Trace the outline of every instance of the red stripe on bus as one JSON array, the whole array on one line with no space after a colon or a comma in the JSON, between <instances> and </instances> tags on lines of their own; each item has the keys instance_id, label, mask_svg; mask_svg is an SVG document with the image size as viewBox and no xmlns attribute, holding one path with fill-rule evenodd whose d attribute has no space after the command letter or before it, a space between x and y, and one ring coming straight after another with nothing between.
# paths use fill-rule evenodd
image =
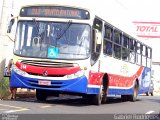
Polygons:
<instances>
[{"instance_id":1,"label":"red stripe on bus","mask_svg":"<svg viewBox=\"0 0 160 120\"><path fill-rule=\"evenodd\" d=\"M112 74L108 74L109 84L109 86L114 87L130 87L134 85L134 82L136 79L137 78L141 75L144 67L141 66L138 70L134 75L130 77L118 75ZM87 84L94 85L100 85L101 83L102 78L104 74L105 73L102 73L90 71L89 76L89 83Z\"/></svg>"},{"instance_id":2,"label":"red stripe on bus","mask_svg":"<svg viewBox=\"0 0 160 120\"><path fill-rule=\"evenodd\" d=\"M132 76L131 77L116 75L112 74L108 74L109 80L109 86L116 87L130 87L134 85L134 81L141 75L144 68L144 67L141 66L137 72Z\"/></svg>"},{"instance_id":3,"label":"red stripe on bus","mask_svg":"<svg viewBox=\"0 0 160 120\"><path fill-rule=\"evenodd\" d=\"M58 68L50 68L35 66L28 65L18 62L16 62L16 66L20 69L28 73L34 74L38 74L41 75L45 72L47 72L48 75L63 75L72 74L77 72L80 71L80 67L75 66L77 67L72 67Z\"/></svg>"}]
</instances>

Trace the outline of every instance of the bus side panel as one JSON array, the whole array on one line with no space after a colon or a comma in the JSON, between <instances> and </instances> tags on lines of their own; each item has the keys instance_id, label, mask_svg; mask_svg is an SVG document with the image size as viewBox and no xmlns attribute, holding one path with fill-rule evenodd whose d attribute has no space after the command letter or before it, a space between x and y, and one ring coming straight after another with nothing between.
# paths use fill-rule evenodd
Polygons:
<instances>
[{"instance_id":1,"label":"bus side panel","mask_svg":"<svg viewBox=\"0 0 160 120\"><path fill-rule=\"evenodd\" d=\"M100 67L100 71L107 74L108 75L109 85L109 94L132 94L133 92L133 90L136 79L138 79L139 89L139 94L144 93L149 89L149 84L151 80L151 76L150 75L151 69L146 67L135 64L134 64L127 62L116 59L112 57L104 55L106 56L102 57Z\"/></svg>"},{"instance_id":2,"label":"bus side panel","mask_svg":"<svg viewBox=\"0 0 160 120\"><path fill-rule=\"evenodd\" d=\"M139 93L141 94L147 92L149 89L151 81L151 68L146 67L145 66L141 76L139 78L139 86L140 84L139 89Z\"/></svg>"}]
</instances>

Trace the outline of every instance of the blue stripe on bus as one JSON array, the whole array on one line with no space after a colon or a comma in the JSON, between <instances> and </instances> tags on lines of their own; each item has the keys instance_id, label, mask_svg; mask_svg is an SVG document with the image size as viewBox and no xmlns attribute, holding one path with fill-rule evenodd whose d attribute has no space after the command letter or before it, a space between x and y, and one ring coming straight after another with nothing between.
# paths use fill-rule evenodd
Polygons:
<instances>
[{"instance_id":1,"label":"blue stripe on bus","mask_svg":"<svg viewBox=\"0 0 160 120\"><path fill-rule=\"evenodd\" d=\"M51 80L51 85L49 86L44 86L38 85L38 80L40 79L34 78L29 78L22 76L18 74L13 71L12 72L12 77L10 82L10 86L20 88L38 89L52 90L59 91L80 93L87 93L87 87L88 81L86 77L84 76L74 79L68 80Z\"/></svg>"},{"instance_id":2,"label":"blue stripe on bus","mask_svg":"<svg viewBox=\"0 0 160 120\"><path fill-rule=\"evenodd\" d=\"M109 88L108 91L108 95L119 95L124 94L125 95L129 95L133 94L133 88L125 89L121 89L113 88Z\"/></svg>"}]
</instances>

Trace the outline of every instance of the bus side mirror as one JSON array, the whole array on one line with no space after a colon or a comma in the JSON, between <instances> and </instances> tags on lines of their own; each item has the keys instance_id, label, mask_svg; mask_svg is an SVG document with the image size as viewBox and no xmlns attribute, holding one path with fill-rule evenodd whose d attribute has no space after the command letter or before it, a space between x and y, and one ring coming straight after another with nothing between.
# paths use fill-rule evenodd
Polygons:
<instances>
[{"instance_id":1,"label":"bus side mirror","mask_svg":"<svg viewBox=\"0 0 160 120\"><path fill-rule=\"evenodd\" d=\"M9 39L14 42L16 31L17 24L18 18L19 17L15 17L11 19L9 23L6 36L8 36Z\"/></svg>"},{"instance_id":2,"label":"bus side mirror","mask_svg":"<svg viewBox=\"0 0 160 120\"><path fill-rule=\"evenodd\" d=\"M7 33L11 33L12 27L15 21L15 18L12 18L9 23L8 30L7 28Z\"/></svg>"}]
</instances>

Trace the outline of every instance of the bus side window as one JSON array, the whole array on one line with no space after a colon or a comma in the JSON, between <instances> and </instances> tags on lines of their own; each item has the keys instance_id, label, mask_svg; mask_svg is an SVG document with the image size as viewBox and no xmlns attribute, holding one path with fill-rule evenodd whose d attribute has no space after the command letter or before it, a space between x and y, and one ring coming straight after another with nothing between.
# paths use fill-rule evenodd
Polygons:
<instances>
[{"instance_id":1,"label":"bus side window","mask_svg":"<svg viewBox=\"0 0 160 120\"><path fill-rule=\"evenodd\" d=\"M114 42L118 44L121 44L121 33L119 31L115 30L114 33Z\"/></svg>"},{"instance_id":2,"label":"bus side window","mask_svg":"<svg viewBox=\"0 0 160 120\"><path fill-rule=\"evenodd\" d=\"M134 39L130 39L129 42L129 51L130 49L129 56L129 60L131 63L135 63L135 49L136 43Z\"/></svg>"},{"instance_id":3,"label":"bus side window","mask_svg":"<svg viewBox=\"0 0 160 120\"><path fill-rule=\"evenodd\" d=\"M112 27L111 27L106 24L104 27L105 27L104 31L105 30L104 34L104 38L103 42L104 40L103 47L103 53L108 55L112 55L113 50L113 46L112 42L113 44L112 38L112 34L113 30Z\"/></svg>"},{"instance_id":4,"label":"bus side window","mask_svg":"<svg viewBox=\"0 0 160 120\"><path fill-rule=\"evenodd\" d=\"M129 57L129 38L127 36L123 35L122 38L122 60L128 61Z\"/></svg>"},{"instance_id":5,"label":"bus side window","mask_svg":"<svg viewBox=\"0 0 160 120\"><path fill-rule=\"evenodd\" d=\"M146 66L146 59L147 61L146 52L146 46L144 45L142 45L142 65L145 66Z\"/></svg>"},{"instance_id":6,"label":"bus side window","mask_svg":"<svg viewBox=\"0 0 160 120\"><path fill-rule=\"evenodd\" d=\"M105 54L112 55L112 50L113 52L112 48L113 50L112 46L112 42L110 42L106 40L104 40L104 46L103 51Z\"/></svg>"},{"instance_id":7,"label":"bus side window","mask_svg":"<svg viewBox=\"0 0 160 120\"><path fill-rule=\"evenodd\" d=\"M112 41L112 32L113 32L112 28L106 25L105 26L105 31L104 38L109 40Z\"/></svg>"},{"instance_id":8,"label":"bus side window","mask_svg":"<svg viewBox=\"0 0 160 120\"><path fill-rule=\"evenodd\" d=\"M141 65L141 58L142 50L141 45L138 41L137 43L136 50L137 54L136 52L136 63L139 65Z\"/></svg>"},{"instance_id":9,"label":"bus side window","mask_svg":"<svg viewBox=\"0 0 160 120\"><path fill-rule=\"evenodd\" d=\"M121 59L121 46L114 44L114 57L119 58L117 59Z\"/></svg>"},{"instance_id":10,"label":"bus side window","mask_svg":"<svg viewBox=\"0 0 160 120\"><path fill-rule=\"evenodd\" d=\"M146 50L147 62L147 67L151 67L151 49L147 47Z\"/></svg>"}]
</instances>

